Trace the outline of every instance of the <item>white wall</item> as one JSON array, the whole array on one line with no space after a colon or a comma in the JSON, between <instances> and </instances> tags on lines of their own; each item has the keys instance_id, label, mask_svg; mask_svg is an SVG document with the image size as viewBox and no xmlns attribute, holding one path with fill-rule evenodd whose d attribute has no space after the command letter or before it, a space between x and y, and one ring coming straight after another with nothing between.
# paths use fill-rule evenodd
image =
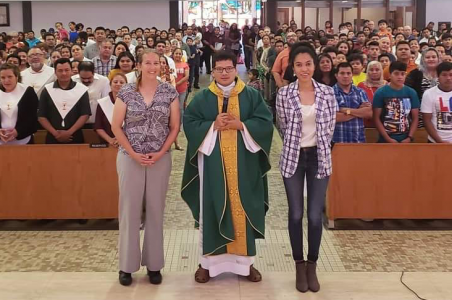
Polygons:
<instances>
[{"instance_id":1,"label":"white wall","mask_svg":"<svg viewBox=\"0 0 452 300\"><path fill-rule=\"evenodd\" d=\"M363 8L361 12L361 18L364 20L372 20L377 24L379 19L385 19L385 8ZM353 8L351 9L346 11L344 21L348 21L352 23L357 17L357 8Z\"/></svg>"},{"instance_id":2,"label":"white wall","mask_svg":"<svg viewBox=\"0 0 452 300\"><path fill-rule=\"evenodd\" d=\"M305 26L309 26L315 29L316 25L316 9L314 8L306 8L305 13ZM290 11L289 18L289 20L294 19L299 28L301 28L302 22L302 8L300 7L294 7L294 15L292 16Z\"/></svg>"},{"instance_id":3,"label":"white wall","mask_svg":"<svg viewBox=\"0 0 452 300\"><path fill-rule=\"evenodd\" d=\"M302 21L302 8L300 7L294 7L294 13L293 17L290 9L290 15L289 20L294 20L299 28L301 27Z\"/></svg>"},{"instance_id":4,"label":"white wall","mask_svg":"<svg viewBox=\"0 0 452 300\"><path fill-rule=\"evenodd\" d=\"M0 32L5 32L9 33L11 31L22 31L23 27L22 2L6 2L9 3L10 19L10 26L8 27L0 27Z\"/></svg>"},{"instance_id":5,"label":"white wall","mask_svg":"<svg viewBox=\"0 0 452 300\"><path fill-rule=\"evenodd\" d=\"M133 29L137 27L154 27L168 29L169 25L169 4L167 0L160 0L156 1L141 2L127 1L120 2L112 1L98 1L90 2L74 1L68 2L32 1L33 30L38 33L43 28L47 29L54 26L55 22L60 21L67 27L68 22L73 21L84 24L85 28L90 27L102 26L113 29L119 28L123 25L126 25Z\"/></svg>"},{"instance_id":6,"label":"white wall","mask_svg":"<svg viewBox=\"0 0 452 300\"><path fill-rule=\"evenodd\" d=\"M316 16L317 8L306 8L305 13L305 26L309 26L315 30L316 28ZM292 17L292 10L293 9L289 8L289 21L294 19L299 28L302 23L301 17L302 13L302 7L294 7L294 13ZM324 29L324 25L325 21L329 20L329 8L320 8L319 29ZM333 25L335 29L339 25L341 18L341 8L334 8L334 23Z\"/></svg>"},{"instance_id":7,"label":"white wall","mask_svg":"<svg viewBox=\"0 0 452 300\"><path fill-rule=\"evenodd\" d=\"M426 7L426 24L431 21L435 22L435 29L437 29L438 23L439 22L448 22L452 21L452 13L451 15L452 7L452 1L447 0L427 0Z\"/></svg>"},{"instance_id":8,"label":"white wall","mask_svg":"<svg viewBox=\"0 0 452 300\"><path fill-rule=\"evenodd\" d=\"M306 8L305 11L305 26L309 26L315 30L316 28L317 13L317 9L315 8Z\"/></svg>"}]
</instances>

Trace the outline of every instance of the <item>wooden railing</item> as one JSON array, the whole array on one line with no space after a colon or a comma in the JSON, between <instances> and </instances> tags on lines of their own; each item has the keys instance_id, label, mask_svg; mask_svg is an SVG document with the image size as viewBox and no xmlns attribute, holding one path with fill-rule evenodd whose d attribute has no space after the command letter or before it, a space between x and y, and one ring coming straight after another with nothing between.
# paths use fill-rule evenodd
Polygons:
<instances>
[{"instance_id":1,"label":"wooden railing","mask_svg":"<svg viewBox=\"0 0 452 300\"><path fill-rule=\"evenodd\" d=\"M116 158L117 150L113 148L106 148L98 149L92 148L87 144L81 145L50 145L0 146L0 219L91 219L118 218L118 191L116 167Z\"/></svg>"},{"instance_id":2,"label":"wooden railing","mask_svg":"<svg viewBox=\"0 0 452 300\"><path fill-rule=\"evenodd\" d=\"M331 178L328 193L328 206L327 211L330 222L344 218L362 218L371 219L386 218L409 219L452 219L452 198L449 194L449 184L452 167L452 145L437 145L424 143L427 141L425 130L419 130L414 138L421 143L397 145L381 144L337 144L333 150L333 174ZM40 131L34 136L38 145L20 146L0 146L0 219L91 219L114 218L118 217L118 191L116 167L116 158L117 150L113 148L91 148L89 144L98 143L99 139L93 130L84 130L86 144L78 145L43 145L45 135L45 131ZM366 129L367 142L373 142L378 139L375 129Z\"/></svg>"},{"instance_id":3,"label":"wooden railing","mask_svg":"<svg viewBox=\"0 0 452 300\"><path fill-rule=\"evenodd\" d=\"M333 174L330 179L327 201L327 211L330 227L334 227L334 220L341 219L452 219L452 199L450 187L452 168L452 145L446 144L425 144L336 144L333 150Z\"/></svg>"}]
</instances>

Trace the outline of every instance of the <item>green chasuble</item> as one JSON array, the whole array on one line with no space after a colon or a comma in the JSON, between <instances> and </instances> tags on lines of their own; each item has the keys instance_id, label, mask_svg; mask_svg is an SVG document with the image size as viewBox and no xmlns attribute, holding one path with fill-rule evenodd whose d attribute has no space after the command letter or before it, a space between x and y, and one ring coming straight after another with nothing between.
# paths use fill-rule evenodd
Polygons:
<instances>
[{"instance_id":1,"label":"green chasuble","mask_svg":"<svg viewBox=\"0 0 452 300\"><path fill-rule=\"evenodd\" d=\"M267 173L270 169L269 156L273 133L272 115L259 92L253 88L245 86L238 78L238 83L241 87L238 97L240 119L247 128L255 143L262 149L256 153L252 153L246 149L241 132L237 133L237 158L238 192L240 196L241 205L246 215L246 256L256 256L255 238L264 238L265 230L265 215L268 208L268 196ZM224 165L220 142L221 136L219 131L214 148L210 156L204 156L203 183L203 255L215 255L229 253L228 248L235 240L234 225ZM183 124L188 143L182 186L182 198L188 205L197 224L199 226L200 206L200 182L198 170L198 151L216 118L219 113L219 100L223 95L212 92L212 85L215 90L219 90L213 82L210 88L202 91L197 94L185 110Z\"/></svg>"}]
</instances>

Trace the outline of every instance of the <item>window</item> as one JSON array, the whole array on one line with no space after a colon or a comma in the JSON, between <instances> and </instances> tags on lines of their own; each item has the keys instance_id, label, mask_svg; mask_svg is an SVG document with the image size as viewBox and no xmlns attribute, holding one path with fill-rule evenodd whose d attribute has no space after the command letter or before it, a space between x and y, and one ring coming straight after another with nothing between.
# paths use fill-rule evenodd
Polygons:
<instances>
[{"instance_id":1,"label":"window","mask_svg":"<svg viewBox=\"0 0 452 300\"><path fill-rule=\"evenodd\" d=\"M248 22L248 24L252 24L253 19L256 19L259 24L260 22L262 9L261 0L214 0L212 1L183 1L182 6L182 21L190 25L195 23L198 26L206 25L210 23L214 24L214 26L219 26L221 19L230 24L237 23L240 28Z\"/></svg>"}]
</instances>

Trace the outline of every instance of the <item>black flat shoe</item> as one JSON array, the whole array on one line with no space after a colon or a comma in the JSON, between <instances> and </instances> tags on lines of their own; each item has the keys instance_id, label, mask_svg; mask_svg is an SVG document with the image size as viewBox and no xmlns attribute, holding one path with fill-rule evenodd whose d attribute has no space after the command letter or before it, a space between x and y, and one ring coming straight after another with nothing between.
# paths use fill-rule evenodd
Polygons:
<instances>
[{"instance_id":1,"label":"black flat shoe","mask_svg":"<svg viewBox=\"0 0 452 300\"><path fill-rule=\"evenodd\" d=\"M131 285L132 281L132 278L131 273L127 273L122 271L119 271L119 280L120 284L124 286L128 286Z\"/></svg>"},{"instance_id":2,"label":"black flat shoe","mask_svg":"<svg viewBox=\"0 0 452 300\"><path fill-rule=\"evenodd\" d=\"M147 275L149 276L149 280L151 284L155 284L156 285L161 284L162 280L162 276L160 272L161 271L151 271L147 270Z\"/></svg>"}]
</instances>

